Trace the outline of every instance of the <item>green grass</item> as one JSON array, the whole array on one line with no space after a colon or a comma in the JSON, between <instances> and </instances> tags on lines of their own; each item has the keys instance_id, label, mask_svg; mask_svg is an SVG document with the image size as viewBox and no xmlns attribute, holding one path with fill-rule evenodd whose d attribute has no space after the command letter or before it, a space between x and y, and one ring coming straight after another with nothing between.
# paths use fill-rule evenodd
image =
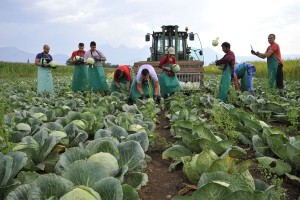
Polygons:
<instances>
[{"instance_id":1,"label":"green grass","mask_svg":"<svg viewBox=\"0 0 300 200\"><path fill-rule=\"evenodd\" d=\"M283 67L284 75L284 79L289 80L299 80L300 78L300 59L296 59L294 60L283 60ZM264 78L262 77L267 77L267 63L264 61L255 61L253 62L249 62L256 66L256 75L254 76ZM206 66L208 67L204 67L204 73L213 74L221 74L221 71L215 66Z\"/></svg>"},{"instance_id":2,"label":"green grass","mask_svg":"<svg viewBox=\"0 0 300 200\"><path fill-rule=\"evenodd\" d=\"M0 63L0 76L1 78L20 77L36 77L37 75L37 68L38 67L33 64L23 63L1 62ZM55 69L52 70L53 77L54 76L71 76L73 75L74 67L72 66L60 66ZM108 73L112 73L114 70L114 68L105 68L105 72Z\"/></svg>"}]
</instances>

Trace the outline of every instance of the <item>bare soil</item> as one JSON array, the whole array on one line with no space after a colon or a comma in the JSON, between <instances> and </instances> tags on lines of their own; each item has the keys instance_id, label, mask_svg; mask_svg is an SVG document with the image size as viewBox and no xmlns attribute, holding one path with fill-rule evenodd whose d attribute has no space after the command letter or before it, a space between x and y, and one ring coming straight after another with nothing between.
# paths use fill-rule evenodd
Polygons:
<instances>
[{"instance_id":1,"label":"bare soil","mask_svg":"<svg viewBox=\"0 0 300 200\"><path fill-rule=\"evenodd\" d=\"M169 172L168 169L169 166L172 162L162 159L162 154L163 150L158 151L146 152L152 159L152 161L148 163L148 165L144 172L147 173L149 181L148 184L139 191L139 195L142 200L161 200L170 199L178 194L179 191L184 187L185 183L188 183L188 180L182 171L182 169L176 169L175 171ZM170 125L168 121L165 117L165 113L163 110L160 114L159 119L160 124L157 124L156 131L169 142L174 140L170 134L170 130L163 127Z\"/></svg>"}]
</instances>

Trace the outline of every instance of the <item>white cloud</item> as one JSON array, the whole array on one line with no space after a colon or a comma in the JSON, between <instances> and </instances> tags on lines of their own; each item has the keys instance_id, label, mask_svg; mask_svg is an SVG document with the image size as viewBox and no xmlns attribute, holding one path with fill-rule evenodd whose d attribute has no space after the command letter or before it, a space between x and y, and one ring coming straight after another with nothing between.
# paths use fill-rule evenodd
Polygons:
<instances>
[{"instance_id":1,"label":"white cloud","mask_svg":"<svg viewBox=\"0 0 300 200\"><path fill-rule=\"evenodd\" d=\"M87 1L73 0L68 1L54 0L41 1L31 0L26 5L19 3L23 12L18 15L18 19L8 12L2 14L1 19L9 19L11 23L5 22L0 23L1 28L0 37L1 37L0 46L12 45L24 49L28 48L37 49L46 41L51 43L52 49L68 54L80 41L89 42L94 39L98 44L109 44L115 47L123 46L132 47L142 47L150 44L145 42L144 37L146 33L159 30L162 25L179 25L179 30L184 30L185 25L189 27L189 31L199 34L203 47L210 47L215 49L222 54L221 47L212 47L211 41L216 37L220 37L220 42L229 41L236 55L249 55L251 43L256 50L263 51L268 47L267 37L269 33L275 33L283 54L290 53L300 53L300 48L296 41L300 33L300 3L296 0L253 0L249 1L231 0L213 0L209 1L203 0L193 1L189 0L185 1L179 0L166 1L156 0L127 0L123 1L115 0L108 1L100 0L91 0ZM26 24L19 22L21 18L26 18ZM30 43L38 46L30 45Z\"/></svg>"}]
</instances>

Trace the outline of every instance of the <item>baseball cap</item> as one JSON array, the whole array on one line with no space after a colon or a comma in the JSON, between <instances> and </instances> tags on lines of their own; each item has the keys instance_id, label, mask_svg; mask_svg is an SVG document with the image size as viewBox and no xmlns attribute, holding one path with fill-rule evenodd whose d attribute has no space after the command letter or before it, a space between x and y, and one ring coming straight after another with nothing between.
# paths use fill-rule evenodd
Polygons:
<instances>
[{"instance_id":1,"label":"baseball cap","mask_svg":"<svg viewBox=\"0 0 300 200\"><path fill-rule=\"evenodd\" d=\"M173 54L175 54L175 49L173 47L169 47L168 49L168 53Z\"/></svg>"}]
</instances>

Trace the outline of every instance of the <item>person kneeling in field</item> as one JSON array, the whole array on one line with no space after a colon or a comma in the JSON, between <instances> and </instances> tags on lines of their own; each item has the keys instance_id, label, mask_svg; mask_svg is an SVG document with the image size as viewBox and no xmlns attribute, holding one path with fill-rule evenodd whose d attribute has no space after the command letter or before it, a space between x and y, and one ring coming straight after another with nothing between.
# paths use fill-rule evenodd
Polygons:
<instances>
[{"instance_id":1,"label":"person kneeling in field","mask_svg":"<svg viewBox=\"0 0 300 200\"><path fill-rule=\"evenodd\" d=\"M118 66L114 73L114 74L110 89L111 92L117 91L118 92L126 92L127 94L127 90L129 93L131 81L132 80L132 76L131 72L133 71L129 65L121 65L123 66Z\"/></svg>"},{"instance_id":2,"label":"person kneeling in field","mask_svg":"<svg viewBox=\"0 0 300 200\"><path fill-rule=\"evenodd\" d=\"M136 101L138 98L144 100L149 97L153 96L156 103L160 103L160 91L158 79L157 75L153 67L154 66L152 66L148 64L143 64L138 70L137 75L134 79L132 84L131 87L130 96L131 94L131 100Z\"/></svg>"},{"instance_id":3,"label":"person kneeling in field","mask_svg":"<svg viewBox=\"0 0 300 200\"><path fill-rule=\"evenodd\" d=\"M165 98L169 97L167 96L182 89L178 79L175 73L177 73L180 68L179 66L176 66L176 59L174 55L175 54L175 50L173 47L169 47L168 50L168 55L162 57L158 66L160 68L164 70L158 75L161 92L161 95Z\"/></svg>"},{"instance_id":4,"label":"person kneeling in field","mask_svg":"<svg viewBox=\"0 0 300 200\"><path fill-rule=\"evenodd\" d=\"M251 93L252 94L254 94L253 89L253 79L256 71L256 67L250 63L249 63L245 62L247 63L236 64L234 70L234 75L239 79L241 79L240 88L242 92L247 91Z\"/></svg>"}]
</instances>

